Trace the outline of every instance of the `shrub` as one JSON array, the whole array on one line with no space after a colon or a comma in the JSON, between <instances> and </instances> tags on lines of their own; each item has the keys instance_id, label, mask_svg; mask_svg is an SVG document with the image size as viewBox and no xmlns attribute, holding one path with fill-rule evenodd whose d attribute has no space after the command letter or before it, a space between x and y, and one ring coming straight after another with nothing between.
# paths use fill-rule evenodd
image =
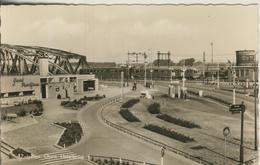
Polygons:
<instances>
[{"instance_id":1,"label":"shrub","mask_svg":"<svg viewBox=\"0 0 260 165\"><path fill-rule=\"evenodd\" d=\"M4 114L2 114L1 117L2 120L6 120L7 118L8 117Z\"/></svg>"},{"instance_id":2,"label":"shrub","mask_svg":"<svg viewBox=\"0 0 260 165\"><path fill-rule=\"evenodd\" d=\"M22 111L21 109L18 113L17 111L17 116L23 117L26 116L26 111L22 109Z\"/></svg>"},{"instance_id":3,"label":"shrub","mask_svg":"<svg viewBox=\"0 0 260 165\"><path fill-rule=\"evenodd\" d=\"M151 103L153 104L149 105L147 110L152 114L159 114L160 112L160 104L158 103Z\"/></svg>"},{"instance_id":4,"label":"shrub","mask_svg":"<svg viewBox=\"0 0 260 165\"><path fill-rule=\"evenodd\" d=\"M185 120L177 118L175 118L166 114L159 114L161 115L157 115L157 119L158 118L171 123L184 127L189 128L201 128L200 126L192 122Z\"/></svg>"},{"instance_id":5,"label":"shrub","mask_svg":"<svg viewBox=\"0 0 260 165\"><path fill-rule=\"evenodd\" d=\"M140 120L135 116L127 109L121 109L119 112L122 117L126 120L130 122L140 122Z\"/></svg>"},{"instance_id":6,"label":"shrub","mask_svg":"<svg viewBox=\"0 0 260 165\"><path fill-rule=\"evenodd\" d=\"M57 96L57 99L61 99L61 95L59 93Z\"/></svg>"},{"instance_id":7,"label":"shrub","mask_svg":"<svg viewBox=\"0 0 260 165\"><path fill-rule=\"evenodd\" d=\"M131 99L121 105L122 108L131 108L132 107L140 101L139 99Z\"/></svg>"},{"instance_id":8,"label":"shrub","mask_svg":"<svg viewBox=\"0 0 260 165\"><path fill-rule=\"evenodd\" d=\"M182 134L176 132L166 128L151 124L149 124L142 127L146 129L160 134L171 138L185 143L195 141L194 139L188 136L186 136Z\"/></svg>"},{"instance_id":9,"label":"shrub","mask_svg":"<svg viewBox=\"0 0 260 165\"><path fill-rule=\"evenodd\" d=\"M13 150L12 153L17 156L21 155L20 156L22 157L26 157L31 156L31 153L28 152L20 148L17 148Z\"/></svg>"},{"instance_id":10,"label":"shrub","mask_svg":"<svg viewBox=\"0 0 260 165\"><path fill-rule=\"evenodd\" d=\"M230 105L233 103L231 103L226 100L224 100L220 98L209 95L207 95L203 97L209 98L224 104L226 105Z\"/></svg>"}]
</instances>

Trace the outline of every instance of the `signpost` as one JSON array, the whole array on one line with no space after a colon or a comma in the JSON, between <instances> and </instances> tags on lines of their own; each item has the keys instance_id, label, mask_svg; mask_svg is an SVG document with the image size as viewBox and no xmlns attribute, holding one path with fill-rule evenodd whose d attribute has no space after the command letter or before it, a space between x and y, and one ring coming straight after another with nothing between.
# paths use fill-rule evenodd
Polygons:
<instances>
[{"instance_id":1,"label":"signpost","mask_svg":"<svg viewBox=\"0 0 260 165\"><path fill-rule=\"evenodd\" d=\"M233 113L232 114L236 113L240 113L241 115L241 133L240 148L240 163L243 165L244 161L244 157L243 144L243 137L244 121L244 115L245 109L246 109L243 100L241 104L237 104L231 105L229 111Z\"/></svg>"},{"instance_id":2,"label":"signpost","mask_svg":"<svg viewBox=\"0 0 260 165\"><path fill-rule=\"evenodd\" d=\"M161 150L161 165L163 165L163 161L165 152L165 147L162 147Z\"/></svg>"},{"instance_id":3,"label":"signpost","mask_svg":"<svg viewBox=\"0 0 260 165\"><path fill-rule=\"evenodd\" d=\"M230 131L229 127L225 127L223 130L224 140L225 140L224 147L224 165L226 165L226 141L227 137L230 133Z\"/></svg>"}]
</instances>

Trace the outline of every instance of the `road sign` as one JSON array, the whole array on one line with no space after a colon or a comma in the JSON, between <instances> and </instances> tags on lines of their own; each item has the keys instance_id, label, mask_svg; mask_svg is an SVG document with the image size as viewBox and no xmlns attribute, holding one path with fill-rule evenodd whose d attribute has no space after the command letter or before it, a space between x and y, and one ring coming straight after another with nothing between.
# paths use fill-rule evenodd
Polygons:
<instances>
[{"instance_id":1,"label":"road sign","mask_svg":"<svg viewBox=\"0 0 260 165\"><path fill-rule=\"evenodd\" d=\"M223 134L225 138L226 137L230 134L230 128L229 127L225 127L223 130Z\"/></svg>"},{"instance_id":2,"label":"road sign","mask_svg":"<svg viewBox=\"0 0 260 165\"><path fill-rule=\"evenodd\" d=\"M165 147L162 147L161 150L161 157L164 157L165 151Z\"/></svg>"},{"instance_id":3,"label":"road sign","mask_svg":"<svg viewBox=\"0 0 260 165\"><path fill-rule=\"evenodd\" d=\"M244 113L245 109L245 105L243 104L233 104L232 106L231 104L229 111L233 113L239 113L243 111Z\"/></svg>"}]
</instances>

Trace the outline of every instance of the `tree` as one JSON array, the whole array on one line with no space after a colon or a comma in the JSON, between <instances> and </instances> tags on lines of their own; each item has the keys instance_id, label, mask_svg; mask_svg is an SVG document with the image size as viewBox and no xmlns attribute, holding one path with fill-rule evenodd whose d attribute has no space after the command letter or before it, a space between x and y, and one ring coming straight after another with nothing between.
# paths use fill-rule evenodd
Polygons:
<instances>
[{"instance_id":1,"label":"tree","mask_svg":"<svg viewBox=\"0 0 260 165\"><path fill-rule=\"evenodd\" d=\"M192 65L197 66L204 64L200 61L197 61Z\"/></svg>"},{"instance_id":2,"label":"tree","mask_svg":"<svg viewBox=\"0 0 260 165\"><path fill-rule=\"evenodd\" d=\"M162 66L168 66L168 62L170 66L176 65L175 64L172 60L168 61L168 59L160 59L159 61L159 65ZM158 59L157 59L153 61L153 65L157 66L158 64Z\"/></svg>"},{"instance_id":3,"label":"tree","mask_svg":"<svg viewBox=\"0 0 260 165\"><path fill-rule=\"evenodd\" d=\"M193 58L186 58L188 59L183 59L179 61L177 65L179 66L183 66L184 64L185 61L185 66L193 66L193 65L195 61L195 59Z\"/></svg>"}]
</instances>

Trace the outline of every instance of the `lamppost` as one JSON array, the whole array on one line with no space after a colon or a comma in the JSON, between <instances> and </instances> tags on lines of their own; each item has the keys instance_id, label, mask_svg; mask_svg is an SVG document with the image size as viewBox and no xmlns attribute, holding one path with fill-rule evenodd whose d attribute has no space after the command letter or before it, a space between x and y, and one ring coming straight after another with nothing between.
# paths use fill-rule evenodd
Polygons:
<instances>
[{"instance_id":1,"label":"lamppost","mask_svg":"<svg viewBox=\"0 0 260 165\"><path fill-rule=\"evenodd\" d=\"M150 72L151 83L153 84L152 75L153 77L153 69L151 69Z\"/></svg>"},{"instance_id":2,"label":"lamppost","mask_svg":"<svg viewBox=\"0 0 260 165\"><path fill-rule=\"evenodd\" d=\"M186 81L185 77L185 73L186 69L185 65L185 61L184 60L184 65L182 69L183 73L182 74L183 78L182 76L182 87L183 95L183 99L185 99L184 93L185 91L185 79Z\"/></svg>"},{"instance_id":3,"label":"lamppost","mask_svg":"<svg viewBox=\"0 0 260 165\"><path fill-rule=\"evenodd\" d=\"M128 62L127 65L127 88L129 85L129 79L130 71L129 71L131 67L131 66Z\"/></svg>"},{"instance_id":4,"label":"lamppost","mask_svg":"<svg viewBox=\"0 0 260 165\"><path fill-rule=\"evenodd\" d=\"M169 68L170 72L170 84L172 84L172 80L173 72L173 67L172 66Z\"/></svg>"},{"instance_id":5,"label":"lamppost","mask_svg":"<svg viewBox=\"0 0 260 165\"><path fill-rule=\"evenodd\" d=\"M232 72L233 82L233 103L234 105L236 101L235 100L236 91L235 86L235 80L236 76L235 67Z\"/></svg>"},{"instance_id":6,"label":"lamppost","mask_svg":"<svg viewBox=\"0 0 260 165\"><path fill-rule=\"evenodd\" d=\"M147 57L146 53L142 54L144 55L144 71L145 69L144 76L144 86L146 86L146 69L147 61Z\"/></svg>"},{"instance_id":7,"label":"lamppost","mask_svg":"<svg viewBox=\"0 0 260 165\"><path fill-rule=\"evenodd\" d=\"M124 73L125 72L121 71L121 98L123 101L124 93Z\"/></svg>"},{"instance_id":8,"label":"lamppost","mask_svg":"<svg viewBox=\"0 0 260 165\"><path fill-rule=\"evenodd\" d=\"M220 79L219 81L220 75L219 77L220 71L220 67L218 62L218 66L217 79L217 87L219 90L220 86Z\"/></svg>"}]
</instances>

